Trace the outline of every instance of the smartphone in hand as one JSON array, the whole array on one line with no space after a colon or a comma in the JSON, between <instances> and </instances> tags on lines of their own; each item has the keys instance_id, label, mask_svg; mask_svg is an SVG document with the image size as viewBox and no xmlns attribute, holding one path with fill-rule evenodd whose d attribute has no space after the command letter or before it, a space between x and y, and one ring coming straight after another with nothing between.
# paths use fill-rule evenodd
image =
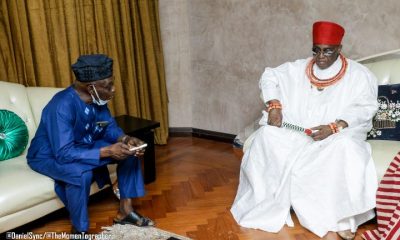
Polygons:
<instances>
[{"instance_id":1,"label":"smartphone in hand","mask_svg":"<svg viewBox=\"0 0 400 240\"><path fill-rule=\"evenodd\" d=\"M134 146L129 149L131 151L135 151L140 150L147 147L147 143L145 143L139 146Z\"/></svg>"}]
</instances>

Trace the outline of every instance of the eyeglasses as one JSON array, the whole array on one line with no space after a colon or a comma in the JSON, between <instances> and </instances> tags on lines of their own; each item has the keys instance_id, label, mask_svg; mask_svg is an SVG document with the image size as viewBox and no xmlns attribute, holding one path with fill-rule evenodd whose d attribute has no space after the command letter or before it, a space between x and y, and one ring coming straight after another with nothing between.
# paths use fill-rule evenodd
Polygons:
<instances>
[{"instance_id":1,"label":"eyeglasses","mask_svg":"<svg viewBox=\"0 0 400 240\"><path fill-rule=\"evenodd\" d=\"M321 49L318 47L313 47L312 50L313 56L317 56L318 55L322 52L323 56L328 57L332 56L336 51L338 49L334 48L336 49L328 48Z\"/></svg>"}]
</instances>

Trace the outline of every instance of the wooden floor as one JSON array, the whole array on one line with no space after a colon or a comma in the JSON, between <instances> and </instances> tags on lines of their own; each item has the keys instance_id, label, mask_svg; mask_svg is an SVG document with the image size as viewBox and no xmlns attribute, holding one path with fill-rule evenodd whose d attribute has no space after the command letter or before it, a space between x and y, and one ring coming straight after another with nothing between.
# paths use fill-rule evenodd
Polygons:
<instances>
[{"instance_id":1,"label":"wooden floor","mask_svg":"<svg viewBox=\"0 0 400 240\"><path fill-rule=\"evenodd\" d=\"M243 228L236 224L229 210L234 199L238 183L241 152L233 149L232 144L198 138L186 137L175 137L170 139L166 146L156 146L157 176L156 182L146 185L147 193L145 197L136 200L134 206L139 212L154 219L159 228L196 239L210 240L215 239L245 239L282 240L286 239L301 240L308 240L319 239L318 237L300 226L294 213L291 214L295 221L295 228L284 227L278 234L268 233L263 231ZM118 208L118 201L109 189L91 197L89 209L91 223L89 232L96 233L101 232L101 227L111 225ZM69 232L71 228L67 211L63 209L16 229L9 231L22 232L32 232L39 233L52 231L59 232ZM375 228L376 224L372 221L360 227L356 240L360 239L359 234L367 229ZM324 239L338 239L335 233ZM2 234L0 239L6 239Z\"/></svg>"}]
</instances>

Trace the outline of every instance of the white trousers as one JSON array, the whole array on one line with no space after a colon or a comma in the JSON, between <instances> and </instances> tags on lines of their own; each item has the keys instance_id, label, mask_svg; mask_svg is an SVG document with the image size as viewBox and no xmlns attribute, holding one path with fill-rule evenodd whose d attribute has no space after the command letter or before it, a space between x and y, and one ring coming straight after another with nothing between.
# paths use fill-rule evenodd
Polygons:
<instances>
[{"instance_id":1,"label":"white trousers","mask_svg":"<svg viewBox=\"0 0 400 240\"><path fill-rule=\"evenodd\" d=\"M245 153L241 163L240 181L236 197L231 211L235 219L241 226L273 232L277 232L286 224L294 226L290 215L290 207L292 206L302 226L303 226L322 238L329 231L338 231L350 229L355 231L359 225L374 217L375 197L377 186L377 178L369 144L364 141L352 137L349 131L344 130L337 134L332 135L323 141L316 141L302 133L266 125L257 130L254 140Z\"/></svg>"}]
</instances>

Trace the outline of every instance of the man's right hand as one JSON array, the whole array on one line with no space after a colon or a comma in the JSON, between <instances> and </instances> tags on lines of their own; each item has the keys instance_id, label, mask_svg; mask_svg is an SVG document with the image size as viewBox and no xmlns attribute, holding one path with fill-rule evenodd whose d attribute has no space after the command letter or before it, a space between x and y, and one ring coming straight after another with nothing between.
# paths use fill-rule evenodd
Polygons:
<instances>
[{"instance_id":1,"label":"man's right hand","mask_svg":"<svg viewBox=\"0 0 400 240\"><path fill-rule=\"evenodd\" d=\"M102 158L106 157L110 157L117 160L122 160L128 157L129 156L134 154L134 152L130 151L129 150L129 145L126 144L121 142L118 142L109 146L104 147L100 149L100 157Z\"/></svg>"},{"instance_id":2,"label":"man's right hand","mask_svg":"<svg viewBox=\"0 0 400 240\"><path fill-rule=\"evenodd\" d=\"M280 109L271 109L268 114L268 124L272 126L281 127L282 123L282 110Z\"/></svg>"}]
</instances>

